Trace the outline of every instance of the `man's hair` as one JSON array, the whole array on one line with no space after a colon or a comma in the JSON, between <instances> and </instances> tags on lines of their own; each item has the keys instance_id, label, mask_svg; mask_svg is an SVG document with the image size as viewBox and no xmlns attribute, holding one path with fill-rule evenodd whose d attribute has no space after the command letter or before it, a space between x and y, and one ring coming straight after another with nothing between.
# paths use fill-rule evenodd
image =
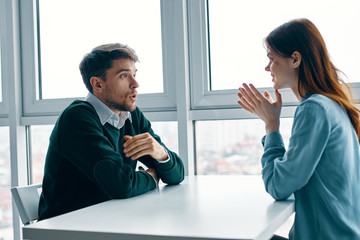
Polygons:
<instances>
[{"instance_id":1,"label":"man's hair","mask_svg":"<svg viewBox=\"0 0 360 240\"><path fill-rule=\"evenodd\" d=\"M79 66L80 71L85 85L89 92L93 93L93 89L90 81L91 77L99 77L105 81L106 81L106 74L107 70L111 68L114 60L121 59L129 59L135 62L138 62L138 57L133 49L124 44L116 43L108 44L101 45L95 48L89 53L85 55Z\"/></svg>"}]
</instances>

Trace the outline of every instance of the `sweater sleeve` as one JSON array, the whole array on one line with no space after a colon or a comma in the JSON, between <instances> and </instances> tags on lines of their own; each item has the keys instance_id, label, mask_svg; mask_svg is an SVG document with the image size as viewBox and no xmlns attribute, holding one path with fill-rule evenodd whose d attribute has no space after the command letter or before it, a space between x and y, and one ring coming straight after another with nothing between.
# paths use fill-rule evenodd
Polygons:
<instances>
[{"instance_id":1,"label":"sweater sleeve","mask_svg":"<svg viewBox=\"0 0 360 240\"><path fill-rule=\"evenodd\" d=\"M330 134L330 125L325 111L319 104L308 102L299 106L296 112L294 119L293 127L288 149L286 152L280 133L276 132L271 133L263 138L264 152L261 160L262 164L262 176L267 192L274 198L278 200L287 198L293 193L304 186L308 182L320 160L328 141Z\"/></svg>"},{"instance_id":2,"label":"sweater sleeve","mask_svg":"<svg viewBox=\"0 0 360 240\"><path fill-rule=\"evenodd\" d=\"M155 169L159 177L164 183L169 184L178 184L182 182L184 178L184 166L182 161L180 157L174 152L168 149L157 134L155 134L151 126L151 123L145 117L141 111L138 108L136 112L137 116L138 121L139 119L139 124L140 132L143 133L147 132L153 136L155 140L157 140L167 151L169 155L170 160L164 163L159 162L149 156L142 157L142 158L138 159L147 166Z\"/></svg>"},{"instance_id":3,"label":"sweater sleeve","mask_svg":"<svg viewBox=\"0 0 360 240\"><path fill-rule=\"evenodd\" d=\"M58 142L60 153L71 162L77 168L92 181L110 198L126 198L142 194L152 189L156 188L156 184L149 174L139 171L134 171L128 164L124 164L122 156L116 151L110 141L104 134L102 126L95 111L92 107L84 104L67 109L61 116L58 122L58 133L56 141Z\"/></svg>"}]
</instances>

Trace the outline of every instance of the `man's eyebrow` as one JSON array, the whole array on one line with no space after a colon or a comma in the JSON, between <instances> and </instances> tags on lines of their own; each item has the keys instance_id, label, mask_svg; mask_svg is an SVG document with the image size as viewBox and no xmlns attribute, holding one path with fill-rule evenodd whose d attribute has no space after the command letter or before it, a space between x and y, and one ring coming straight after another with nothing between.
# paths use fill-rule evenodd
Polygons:
<instances>
[{"instance_id":1,"label":"man's eyebrow","mask_svg":"<svg viewBox=\"0 0 360 240\"><path fill-rule=\"evenodd\" d=\"M131 72L131 70L129 69L122 69L118 70L116 74L118 74L122 72ZM134 71L137 72L137 69Z\"/></svg>"}]
</instances>

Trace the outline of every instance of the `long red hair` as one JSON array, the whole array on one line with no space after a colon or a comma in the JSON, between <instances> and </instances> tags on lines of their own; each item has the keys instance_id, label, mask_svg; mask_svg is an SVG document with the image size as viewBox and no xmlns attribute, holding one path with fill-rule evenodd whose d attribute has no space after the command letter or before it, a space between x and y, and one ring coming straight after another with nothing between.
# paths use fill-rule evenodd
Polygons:
<instances>
[{"instance_id":1,"label":"long red hair","mask_svg":"<svg viewBox=\"0 0 360 240\"><path fill-rule=\"evenodd\" d=\"M318 93L328 97L336 102L345 109L357 134L359 140L360 138L360 110L356 107L352 97L350 88L339 76L339 71L330 60L328 52L324 41L320 33L314 24L307 19L295 19L280 26L274 30L266 37L265 42L267 46L281 56L289 58L296 50L303 56L299 68L298 92L302 98L307 93L313 94Z\"/></svg>"}]
</instances>

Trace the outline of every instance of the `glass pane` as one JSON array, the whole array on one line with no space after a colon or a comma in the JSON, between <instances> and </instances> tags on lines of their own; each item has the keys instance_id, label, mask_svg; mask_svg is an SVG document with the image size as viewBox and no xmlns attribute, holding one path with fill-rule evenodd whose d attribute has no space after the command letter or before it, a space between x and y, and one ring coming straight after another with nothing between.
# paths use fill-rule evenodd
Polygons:
<instances>
[{"instance_id":1,"label":"glass pane","mask_svg":"<svg viewBox=\"0 0 360 240\"><path fill-rule=\"evenodd\" d=\"M8 240L13 239L12 216L12 202L10 189L11 185L10 155L9 132L9 127L0 127L0 143L1 141L0 150L0 239L4 239Z\"/></svg>"},{"instance_id":2,"label":"glass pane","mask_svg":"<svg viewBox=\"0 0 360 240\"><path fill-rule=\"evenodd\" d=\"M261 139L265 134L265 126L262 120L256 119L250 119L248 120L228 120L206 121L197 121L195 125L196 131L196 168L198 175L225 174L242 174L246 175L261 174L261 157L263 153L263 147L261 143ZM282 118L280 128L284 141L285 146L287 147L291 131L293 118Z\"/></svg>"},{"instance_id":3,"label":"glass pane","mask_svg":"<svg viewBox=\"0 0 360 240\"><path fill-rule=\"evenodd\" d=\"M49 143L49 138L53 129L53 125L35 125L31 127L31 147L32 159L32 179L33 183L41 183L43 178L44 170L44 165L47 151ZM160 136L163 143L171 150L178 153L177 122L152 122L152 127L156 134Z\"/></svg>"},{"instance_id":4,"label":"glass pane","mask_svg":"<svg viewBox=\"0 0 360 240\"><path fill-rule=\"evenodd\" d=\"M360 49L357 47L360 40L360 28L352 27L360 25L360 1L354 0L337 1L333 0L304 0L294 8L294 2L286 0L275 0L270 3L265 0L260 1L216 0L208 0L211 77L211 90L236 89L244 82L253 83L258 87L273 87L270 74L264 70L268 62L263 40L274 28L294 18L308 18L316 25L324 38L334 64L346 74L350 82L360 81L360 73L357 68L357 57L360 53Z\"/></svg>"},{"instance_id":5,"label":"glass pane","mask_svg":"<svg viewBox=\"0 0 360 240\"><path fill-rule=\"evenodd\" d=\"M75 0L67 0L57 1L39 0L39 13L41 65L41 77L42 99L86 96L87 91L81 77L78 66L84 55L92 50L96 46L107 43L119 42L128 45L135 50L140 60L137 64L137 79L140 85L138 93L154 93L163 92L162 56L160 0Z\"/></svg>"},{"instance_id":6,"label":"glass pane","mask_svg":"<svg viewBox=\"0 0 360 240\"><path fill-rule=\"evenodd\" d=\"M35 125L30 127L31 135L30 133L31 139L31 155L32 167L31 165L32 174L31 179L32 177L32 183L41 183L43 179L44 169L45 160L47 151L49 144L49 139L54 126L55 125Z\"/></svg>"},{"instance_id":7,"label":"glass pane","mask_svg":"<svg viewBox=\"0 0 360 240\"><path fill-rule=\"evenodd\" d=\"M2 63L1 59L2 61L1 45L1 40L0 42L0 102L2 102Z\"/></svg>"},{"instance_id":8,"label":"glass pane","mask_svg":"<svg viewBox=\"0 0 360 240\"><path fill-rule=\"evenodd\" d=\"M152 128L156 134L160 136L161 140L166 146L168 149L178 154L179 150L178 145L178 133L177 122L173 121L175 122L151 122Z\"/></svg>"}]
</instances>

